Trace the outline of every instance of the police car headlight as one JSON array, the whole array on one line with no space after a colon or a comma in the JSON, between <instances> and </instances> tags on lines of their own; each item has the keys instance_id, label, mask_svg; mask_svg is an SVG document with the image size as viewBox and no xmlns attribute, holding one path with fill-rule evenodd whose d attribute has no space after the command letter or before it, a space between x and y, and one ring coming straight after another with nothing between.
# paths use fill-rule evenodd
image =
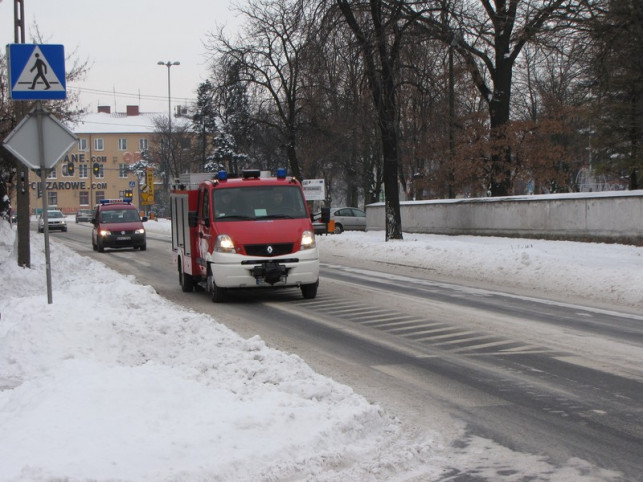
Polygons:
<instances>
[{"instance_id":1,"label":"police car headlight","mask_svg":"<svg viewBox=\"0 0 643 482\"><path fill-rule=\"evenodd\" d=\"M311 231L306 231L302 232L301 245L301 250L310 249L315 248L316 245L314 233Z\"/></svg>"},{"instance_id":2,"label":"police car headlight","mask_svg":"<svg viewBox=\"0 0 643 482\"><path fill-rule=\"evenodd\" d=\"M101 229L99 232L99 235L103 237L112 235L111 234L111 231L105 229Z\"/></svg>"},{"instance_id":3,"label":"police car headlight","mask_svg":"<svg viewBox=\"0 0 643 482\"><path fill-rule=\"evenodd\" d=\"M135 234L145 234L145 230L144 228L140 228L140 229L135 230Z\"/></svg>"},{"instance_id":4,"label":"police car headlight","mask_svg":"<svg viewBox=\"0 0 643 482\"><path fill-rule=\"evenodd\" d=\"M225 234L220 234L222 235L217 236L215 243L214 249L216 252L227 253L235 253L235 247L233 242L229 235Z\"/></svg>"}]
</instances>

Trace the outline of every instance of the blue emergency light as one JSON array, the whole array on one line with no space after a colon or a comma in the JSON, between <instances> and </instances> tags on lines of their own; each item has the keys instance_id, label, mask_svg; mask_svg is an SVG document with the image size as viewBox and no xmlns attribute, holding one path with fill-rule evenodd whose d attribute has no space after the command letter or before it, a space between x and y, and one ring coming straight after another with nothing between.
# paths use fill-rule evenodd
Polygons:
<instances>
[{"instance_id":1,"label":"blue emergency light","mask_svg":"<svg viewBox=\"0 0 643 482\"><path fill-rule=\"evenodd\" d=\"M131 204L132 200L130 199L102 199L101 201L100 199L100 204L104 205L115 204Z\"/></svg>"},{"instance_id":2,"label":"blue emergency light","mask_svg":"<svg viewBox=\"0 0 643 482\"><path fill-rule=\"evenodd\" d=\"M286 177L287 172L286 168L278 168L277 171L277 178L280 179L285 179Z\"/></svg>"}]
</instances>

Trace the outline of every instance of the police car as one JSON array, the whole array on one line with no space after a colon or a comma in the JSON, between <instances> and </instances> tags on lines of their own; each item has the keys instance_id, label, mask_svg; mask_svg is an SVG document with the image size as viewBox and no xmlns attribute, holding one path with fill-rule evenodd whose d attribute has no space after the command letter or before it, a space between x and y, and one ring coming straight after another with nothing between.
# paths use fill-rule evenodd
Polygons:
<instances>
[{"instance_id":1,"label":"police car","mask_svg":"<svg viewBox=\"0 0 643 482\"><path fill-rule=\"evenodd\" d=\"M104 200L95 208L92 220L93 227L92 232L92 246L95 251L104 252L105 248L137 248L142 251L146 249L146 235L143 223L147 221L147 217L140 217L138 210L129 200L114 199L116 200Z\"/></svg>"}]
</instances>

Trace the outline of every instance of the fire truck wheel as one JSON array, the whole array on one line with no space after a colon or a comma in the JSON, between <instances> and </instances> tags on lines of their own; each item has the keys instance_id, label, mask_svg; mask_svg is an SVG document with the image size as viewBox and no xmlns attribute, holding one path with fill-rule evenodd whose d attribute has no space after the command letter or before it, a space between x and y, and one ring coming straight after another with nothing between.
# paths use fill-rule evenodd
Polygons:
<instances>
[{"instance_id":1,"label":"fire truck wheel","mask_svg":"<svg viewBox=\"0 0 643 482\"><path fill-rule=\"evenodd\" d=\"M207 285L208 289L211 294L211 298L213 302L218 303L225 301L226 295L226 289L218 287L215 282L213 276L210 271L207 278Z\"/></svg>"},{"instance_id":2,"label":"fire truck wheel","mask_svg":"<svg viewBox=\"0 0 643 482\"><path fill-rule=\"evenodd\" d=\"M181 262L179 261L178 265L179 277L179 281L183 292L192 292L194 288L194 283L192 275L184 273Z\"/></svg>"},{"instance_id":3,"label":"fire truck wheel","mask_svg":"<svg viewBox=\"0 0 643 482\"><path fill-rule=\"evenodd\" d=\"M211 297L213 302L218 303L225 301L226 295L226 290L223 288L218 287L213 282L212 286Z\"/></svg>"},{"instance_id":4,"label":"fire truck wheel","mask_svg":"<svg viewBox=\"0 0 643 482\"><path fill-rule=\"evenodd\" d=\"M313 299L316 297L318 286L318 280L317 282L313 284L301 285L301 291L304 299Z\"/></svg>"}]
</instances>

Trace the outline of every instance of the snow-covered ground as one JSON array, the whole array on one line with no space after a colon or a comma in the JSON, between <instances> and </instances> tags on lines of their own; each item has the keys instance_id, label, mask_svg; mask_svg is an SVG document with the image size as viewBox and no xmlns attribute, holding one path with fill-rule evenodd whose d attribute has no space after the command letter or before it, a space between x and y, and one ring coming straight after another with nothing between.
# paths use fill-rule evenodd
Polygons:
<instances>
[{"instance_id":1,"label":"snow-covered ground","mask_svg":"<svg viewBox=\"0 0 643 482\"><path fill-rule=\"evenodd\" d=\"M344 385L314 372L300 357L269 348L258 336L245 340L209 316L188 311L158 296L150 286L143 286L89 258L83 258L51 239L53 304L47 303L43 237L34 234L31 239L31 269L17 268L15 234L6 222L0 222L0 270L3 280L0 301L0 481L83 480L137 481L286 480L450 480L449 473L475 471L475 477L490 480L604 481L618 476L575 459L555 468L540 456L512 452L487 440L464 435L456 447L438 431L409 437L397 418ZM394 263L430 267L437 276L456 277L543 292L567 293L572 298L586 298L643 311L643 247L499 238L457 237L406 234L403 241L384 242L382 233L348 233L318 238L322 253ZM168 223L151 221L146 224L149 231L168 232Z\"/></svg>"}]
</instances>

